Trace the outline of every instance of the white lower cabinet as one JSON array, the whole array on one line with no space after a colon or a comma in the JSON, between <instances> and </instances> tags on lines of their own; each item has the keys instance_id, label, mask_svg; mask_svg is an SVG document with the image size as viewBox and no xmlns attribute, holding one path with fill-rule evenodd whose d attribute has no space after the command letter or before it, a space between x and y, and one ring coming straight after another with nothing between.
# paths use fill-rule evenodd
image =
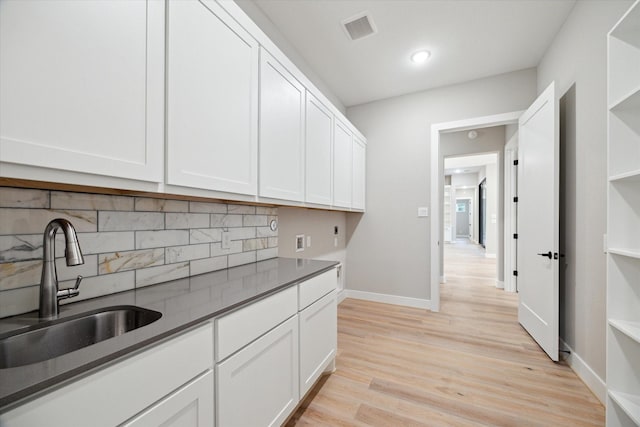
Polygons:
<instances>
[{"instance_id":1,"label":"white lower cabinet","mask_svg":"<svg viewBox=\"0 0 640 427\"><path fill-rule=\"evenodd\" d=\"M131 425L158 425L155 420L165 420L175 422L167 425L186 425L177 420L195 419L201 423L191 425L212 425L204 421L213 419L213 385L211 376L200 376L206 372L212 373L213 361L213 328L211 324L206 324L97 372L0 415L0 425L4 427L31 427L35 426L62 427L75 426L112 427L132 419L145 408L149 408L140 415L140 419L134 418ZM196 402L203 407L197 409L197 413L191 413L189 406ZM196 378L197 386L189 387ZM184 404L185 398L191 402Z\"/></svg>"},{"instance_id":2,"label":"white lower cabinet","mask_svg":"<svg viewBox=\"0 0 640 427\"><path fill-rule=\"evenodd\" d=\"M337 350L337 304L336 300L337 270L331 269L181 334L33 400L0 415L0 427L22 427L46 425L50 427L84 426L101 427L125 426L129 427L174 426L260 427L281 425L290 416L304 396L324 372L332 368Z\"/></svg>"},{"instance_id":3,"label":"white lower cabinet","mask_svg":"<svg viewBox=\"0 0 640 427\"><path fill-rule=\"evenodd\" d=\"M283 423L299 403L298 370L298 316L294 316L216 366L217 385L216 394L217 427L277 426Z\"/></svg>"},{"instance_id":4,"label":"white lower cabinet","mask_svg":"<svg viewBox=\"0 0 640 427\"><path fill-rule=\"evenodd\" d=\"M209 427L214 425L214 372L210 370L199 377L146 410L122 426L129 427L154 427L158 426L169 427Z\"/></svg>"},{"instance_id":5,"label":"white lower cabinet","mask_svg":"<svg viewBox=\"0 0 640 427\"><path fill-rule=\"evenodd\" d=\"M337 310L336 291L334 290L299 313L300 347L300 393L301 397L307 393L316 381L332 362L336 356L337 344Z\"/></svg>"}]
</instances>

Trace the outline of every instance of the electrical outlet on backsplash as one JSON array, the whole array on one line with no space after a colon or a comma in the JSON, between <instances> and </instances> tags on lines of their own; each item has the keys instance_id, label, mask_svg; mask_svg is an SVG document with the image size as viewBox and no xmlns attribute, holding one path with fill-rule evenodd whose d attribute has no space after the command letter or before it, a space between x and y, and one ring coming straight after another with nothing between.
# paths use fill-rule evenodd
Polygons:
<instances>
[{"instance_id":1,"label":"electrical outlet on backsplash","mask_svg":"<svg viewBox=\"0 0 640 427\"><path fill-rule=\"evenodd\" d=\"M278 257L278 232L269 227L270 220L277 219L277 208L271 207L139 197L0 187L0 318L35 310L38 305L38 295L42 261L43 231L49 221L57 217L68 219L74 225L85 260L83 265L68 268L63 260L64 246L61 235L56 238L56 264L61 288L72 286L78 274L84 276L79 296L72 301L91 298L271 258ZM223 231L228 244L223 247Z\"/></svg>"}]
</instances>

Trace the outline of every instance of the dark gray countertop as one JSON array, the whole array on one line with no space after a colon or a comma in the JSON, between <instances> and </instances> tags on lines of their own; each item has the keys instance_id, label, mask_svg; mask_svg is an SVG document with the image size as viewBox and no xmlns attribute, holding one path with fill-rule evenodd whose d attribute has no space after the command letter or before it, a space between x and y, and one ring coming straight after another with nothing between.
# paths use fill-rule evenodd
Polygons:
<instances>
[{"instance_id":1,"label":"dark gray countertop","mask_svg":"<svg viewBox=\"0 0 640 427\"><path fill-rule=\"evenodd\" d=\"M153 323L130 332L46 361L15 368L0 369L0 412L5 412L29 399L37 397L51 387L62 384L114 361L119 358L188 328L276 292L329 269L338 264L337 262L283 258L277 258L178 280L61 306L60 318L109 306L132 305L161 312L163 316ZM29 315L0 320L0 334L20 326L20 318L29 318Z\"/></svg>"}]
</instances>

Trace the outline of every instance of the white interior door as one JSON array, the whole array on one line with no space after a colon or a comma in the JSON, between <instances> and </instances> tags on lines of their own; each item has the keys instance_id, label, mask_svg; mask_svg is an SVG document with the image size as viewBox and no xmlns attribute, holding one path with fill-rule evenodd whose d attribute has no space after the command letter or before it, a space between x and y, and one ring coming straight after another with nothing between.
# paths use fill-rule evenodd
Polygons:
<instances>
[{"instance_id":1,"label":"white interior door","mask_svg":"<svg viewBox=\"0 0 640 427\"><path fill-rule=\"evenodd\" d=\"M520 323L554 361L558 361L559 319L559 278L558 274L559 228L559 148L558 105L553 82L519 119L518 210L518 243L517 260L519 301L518 316Z\"/></svg>"}]
</instances>

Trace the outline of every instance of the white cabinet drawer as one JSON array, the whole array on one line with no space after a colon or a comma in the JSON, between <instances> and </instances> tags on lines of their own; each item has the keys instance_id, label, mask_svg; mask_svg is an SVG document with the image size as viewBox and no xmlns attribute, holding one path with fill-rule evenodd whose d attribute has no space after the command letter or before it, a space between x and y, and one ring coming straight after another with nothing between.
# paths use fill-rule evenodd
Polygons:
<instances>
[{"instance_id":1,"label":"white cabinet drawer","mask_svg":"<svg viewBox=\"0 0 640 427\"><path fill-rule=\"evenodd\" d=\"M216 415L218 427L249 427L278 426L282 424L299 402L298 359L298 318L294 316L223 362L216 366L217 387L216 392Z\"/></svg>"},{"instance_id":2,"label":"white cabinet drawer","mask_svg":"<svg viewBox=\"0 0 640 427\"><path fill-rule=\"evenodd\" d=\"M293 286L289 288L215 320L216 330L216 362L221 361L233 353L251 342L293 315L297 313L297 287Z\"/></svg>"},{"instance_id":3,"label":"white cabinet drawer","mask_svg":"<svg viewBox=\"0 0 640 427\"><path fill-rule=\"evenodd\" d=\"M104 369L32 401L0 416L0 425L8 427L45 425L51 427L83 426L87 425L111 427L120 424L166 396L213 366L213 332L210 323L186 333L114 365Z\"/></svg>"},{"instance_id":4,"label":"white cabinet drawer","mask_svg":"<svg viewBox=\"0 0 640 427\"><path fill-rule=\"evenodd\" d=\"M314 277L298 284L299 290L299 302L298 309L302 310L333 290L337 288L337 270L334 268L331 270Z\"/></svg>"},{"instance_id":5,"label":"white cabinet drawer","mask_svg":"<svg viewBox=\"0 0 640 427\"><path fill-rule=\"evenodd\" d=\"M154 427L158 426L169 427L214 426L214 374L212 369L204 374L160 401L123 425L122 427Z\"/></svg>"}]
</instances>

